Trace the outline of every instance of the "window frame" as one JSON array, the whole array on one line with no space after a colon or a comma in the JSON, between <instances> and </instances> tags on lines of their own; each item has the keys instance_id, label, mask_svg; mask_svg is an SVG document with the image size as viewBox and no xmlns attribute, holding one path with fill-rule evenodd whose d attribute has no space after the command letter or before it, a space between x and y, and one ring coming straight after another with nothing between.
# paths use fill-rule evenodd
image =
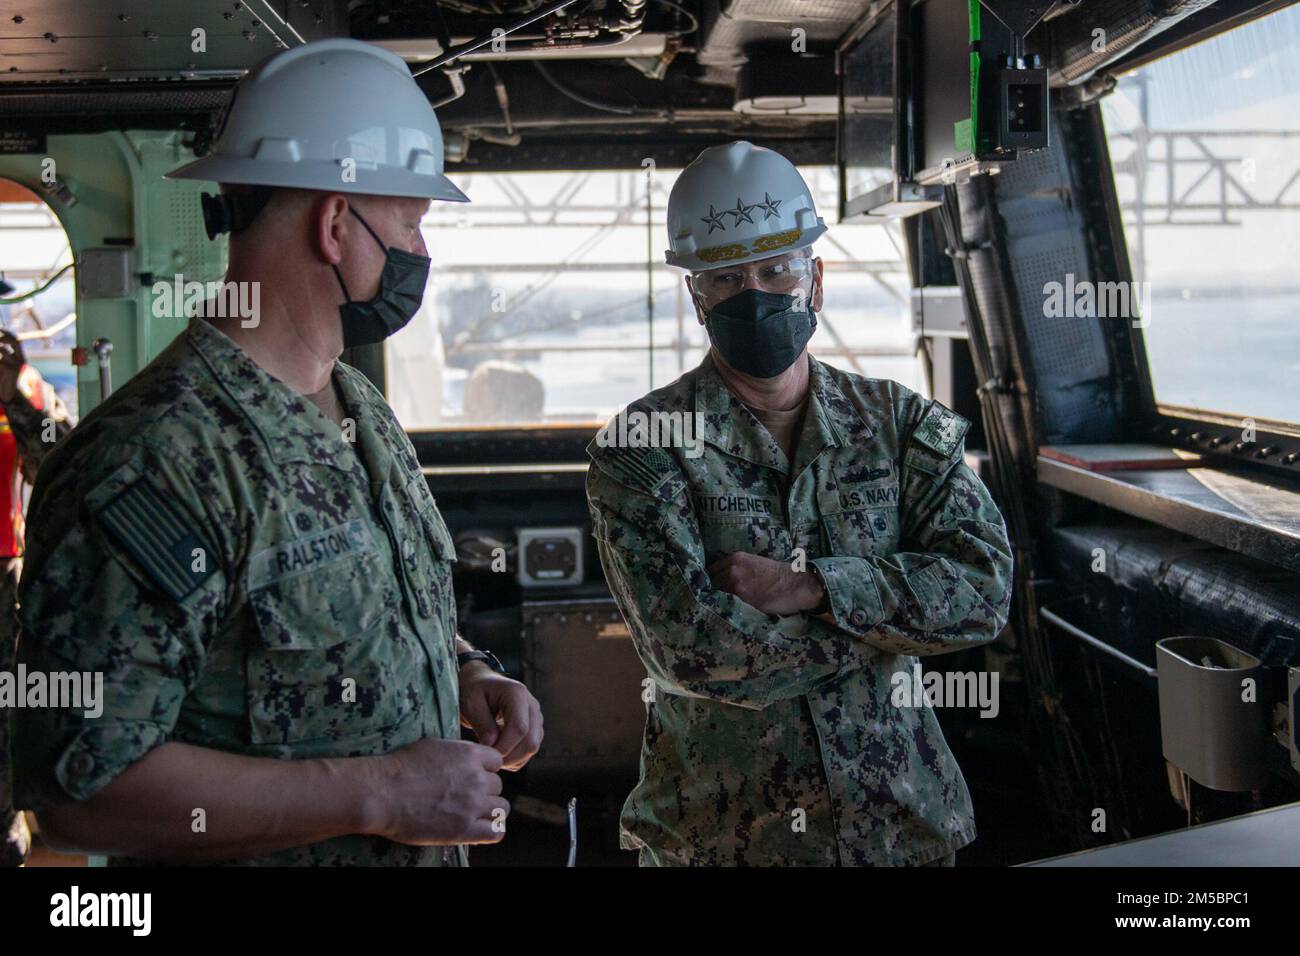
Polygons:
<instances>
[{"instance_id":1,"label":"window frame","mask_svg":"<svg viewBox=\"0 0 1300 956\"><path fill-rule=\"evenodd\" d=\"M511 489L522 472L542 476L562 486L572 480L571 465L588 461L586 449L605 425L606 421L481 424L448 423L438 427L420 426L405 428L430 485L455 490L473 486L487 471ZM345 351L342 360L360 369L389 401L388 350L385 342ZM589 171L593 172L644 173L644 167L618 166L600 163L591 166L567 165L544 168L525 165L516 169L488 165L471 170L476 174L505 175L511 173ZM798 167L819 166L837 172L837 165L822 158L806 159L803 150L755 136L750 140L756 145L779 149ZM905 245L896 270L908 289L913 285L910 258ZM884 220L854 220L845 224L855 226L884 226ZM681 164L660 164L659 169L680 173L689 162ZM668 344L652 344L654 352L672 354ZM704 334L701 358L709 353L709 338ZM675 377L656 382L652 388L663 388ZM916 357L900 351L898 357ZM811 258L821 257L815 249Z\"/></svg>"},{"instance_id":2,"label":"window frame","mask_svg":"<svg viewBox=\"0 0 1300 956\"><path fill-rule=\"evenodd\" d=\"M1285 422L1244 414L1256 423L1254 443L1241 442L1241 417L1161 403L1156 398L1143 329L1128 321L1126 331L1129 347L1121 362L1132 377L1140 421L1133 439L1202 453L1208 460L1245 462L1300 477L1300 423ZM1104 174L1099 177L1117 280L1131 283L1134 278L1105 129L1099 102L1092 104L1097 113L1095 150L1105 159ZM1176 44L1170 44L1144 56L1125 58L1109 69L1130 71L1162 57L1173 55L1293 4L1272 2L1252 11L1256 15L1231 17L1213 29L1200 29Z\"/></svg>"}]
</instances>

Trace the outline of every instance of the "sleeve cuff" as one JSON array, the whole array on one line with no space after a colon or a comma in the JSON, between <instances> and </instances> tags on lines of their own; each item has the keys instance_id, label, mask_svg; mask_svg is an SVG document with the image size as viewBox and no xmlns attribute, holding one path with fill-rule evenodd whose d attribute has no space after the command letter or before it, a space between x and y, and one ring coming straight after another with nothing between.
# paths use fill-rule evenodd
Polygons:
<instances>
[{"instance_id":1,"label":"sleeve cuff","mask_svg":"<svg viewBox=\"0 0 1300 956\"><path fill-rule=\"evenodd\" d=\"M884 620L884 611L870 561L860 557L829 557L816 559L810 563L816 568L829 595L830 610L829 615L840 629L856 636L864 636Z\"/></svg>"},{"instance_id":2,"label":"sleeve cuff","mask_svg":"<svg viewBox=\"0 0 1300 956\"><path fill-rule=\"evenodd\" d=\"M150 721L129 720L117 721L82 729L63 751L55 766L55 775L59 784L68 795L80 801L90 798L131 765L167 740L167 731L159 724Z\"/></svg>"}]
</instances>

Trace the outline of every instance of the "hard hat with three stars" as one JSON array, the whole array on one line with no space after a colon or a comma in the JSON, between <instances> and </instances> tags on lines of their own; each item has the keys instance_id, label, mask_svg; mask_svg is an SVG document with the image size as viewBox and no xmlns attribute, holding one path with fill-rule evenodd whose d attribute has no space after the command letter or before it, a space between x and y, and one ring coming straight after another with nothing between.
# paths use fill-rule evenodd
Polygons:
<instances>
[{"instance_id":1,"label":"hard hat with three stars","mask_svg":"<svg viewBox=\"0 0 1300 956\"><path fill-rule=\"evenodd\" d=\"M797 250L817 240L828 228L818 214L809 188L792 163L778 152L741 141L706 149L680 174L669 196L667 215L670 248L666 253L666 263L695 272L741 264Z\"/></svg>"}]
</instances>

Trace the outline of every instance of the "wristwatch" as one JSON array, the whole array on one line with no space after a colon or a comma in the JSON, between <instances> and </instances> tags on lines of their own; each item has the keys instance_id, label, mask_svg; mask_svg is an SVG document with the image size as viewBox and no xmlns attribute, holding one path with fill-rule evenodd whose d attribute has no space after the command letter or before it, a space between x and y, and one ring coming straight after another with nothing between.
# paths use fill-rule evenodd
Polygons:
<instances>
[{"instance_id":1,"label":"wristwatch","mask_svg":"<svg viewBox=\"0 0 1300 956\"><path fill-rule=\"evenodd\" d=\"M505 675L506 670L497 657L489 651L477 650L465 652L457 655L458 668L462 668L468 663L474 661L482 661L488 664L491 669L500 674Z\"/></svg>"}]
</instances>

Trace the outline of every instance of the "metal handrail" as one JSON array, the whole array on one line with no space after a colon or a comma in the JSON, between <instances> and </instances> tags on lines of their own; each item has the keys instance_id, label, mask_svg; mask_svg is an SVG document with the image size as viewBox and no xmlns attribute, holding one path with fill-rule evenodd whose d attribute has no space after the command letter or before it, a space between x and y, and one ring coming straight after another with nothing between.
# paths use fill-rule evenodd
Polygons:
<instances>
[{"instance_id":1,"label":"metal handrail","mask_svg":"<svg viewBox=\"0 0 1300 956\"><path fill-rule=\"evenodd\" d=\"M1154 680L1157 676L1157 671L1071 623L1047 607L1040 607L1039 612L1040 616L1066 633L1141 672Z\"/></svg>"}]
</instances>

